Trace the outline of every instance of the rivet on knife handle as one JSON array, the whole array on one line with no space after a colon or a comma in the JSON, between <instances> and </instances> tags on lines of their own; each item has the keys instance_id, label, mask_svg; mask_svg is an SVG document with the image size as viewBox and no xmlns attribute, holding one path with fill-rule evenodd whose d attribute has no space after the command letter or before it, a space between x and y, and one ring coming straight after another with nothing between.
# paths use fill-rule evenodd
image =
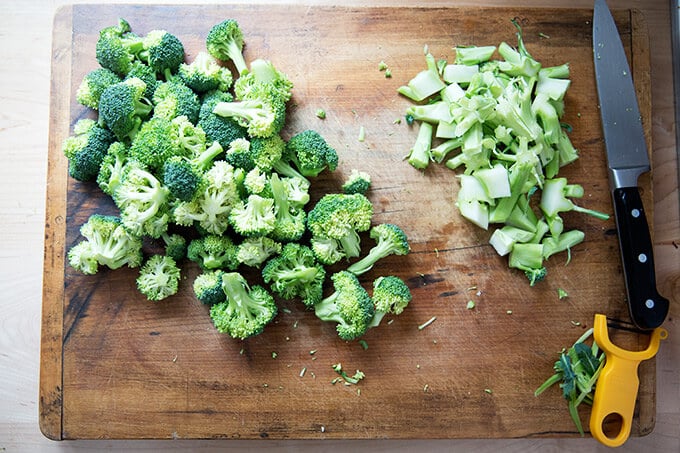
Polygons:
<instances>
[{"instance_id":1,"label":"rivet on knife handle","mask_svg":"<svg viewBox=\"0 0 680 453\"><path fill-rule=\"evenodd\" d=\"M620 446L627 440L630 435L639 385L638 368L640 362L650 359L655 356L659 348L660 341L667 338L668 332L662 328L658 328L652 331L648 347L642 351L629 351L615 345L609 339L606 315L596 314L594 322L594 341L605 353L605 364L597 380L589 423L591 434L594 438L603 444L612 447Z\"/></svg>"},{"instance_id":2,"label":"rivet on knife handle","mask_svg":"<svg viewBox=\"0 0 680 453\"><path fill-rule=\"evenodd\" d=\"M631 320L639 329L650 330L660 326L663 322L669 310L669 301L657 293L653 253L653 248L649 230L638 187L629 188L618 188L613 191L614 206L619 238L623 268L628 297L628 306Z\"/></svg>"}]
</instances>

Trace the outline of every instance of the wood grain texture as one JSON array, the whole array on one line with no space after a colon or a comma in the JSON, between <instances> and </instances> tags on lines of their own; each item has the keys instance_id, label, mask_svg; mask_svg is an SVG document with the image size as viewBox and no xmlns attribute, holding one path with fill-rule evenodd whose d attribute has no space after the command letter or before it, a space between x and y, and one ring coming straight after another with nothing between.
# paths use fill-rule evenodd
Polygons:
<instances>
[{"instance_id":1,"label":"wood grain texture","mask_svg":"<svg viewBox=\"0 0 680 453\"><path fill-rule=\"evenodd\" d=\"M65 248L64 239L67 226L66 219L66 199L63 195L67 189L67 161L63 155L54 151L49 158L45 228L45 244L43 284L43 300L51 302L43 304L41 337L40 398L39 405L40 419L40 428L44 435L51 439L62 439L62 385L63 316ZM72 16L70 7L62 7L54 17L53 66L51 92L51 105L49 149L56 150L61 149L61 143L69 133L68 123L64 123L62 112L67 109L70 101L71 91L62 89L61 82L71 79L71 42Z\"/></svg>"},{"instance_id":2,"label":"wood grain texture","mask_svg":"<svg viewBox=\"0 0 680 453\"><path fill-rule=\"evenodd\" d=\"M412 129L393 123L409 103L395 95L395 89L422 68L423 43L437 56L450 57L453 44L514 42L514 30L508 18L521 17L531 54L548 66L569 61L574 75L565 120L574 126L572 137L583 158L563 174L586 188L585 206L610 211L601 131L595 97L590 45L589 10L503 9L204 6L187 16L185 7L75 6L62 10L55 20L55 50L69 54L55 64L51 128L45 294L44 310L47 333L43 338L42 427L47 436L58 438L428 438L576 436L558 391L534 399L533 390L545 379L560 349L577 338L598 310L619 318L626 318L623 287L613 223L567 215L569 225L586 231L586 242L574 249L571 266L562 267L564 257L550 259L548 282L529 291L525 281L486 245L489 236L461 220L452 207L457 184L451 171L436 167L421 174L400 161L416 135ZM204 308L191 297L190 283L197 270L189 268L181 292L171 303L144 303L134 289L135 271L121 270L86 278L63 266L63 250L79 239L77 229L93 211L112 208L93 186L63 180L65 167L57 146L68 127L90 112L75 103L73 94L82 76L96 65L93 54L96 31L120 17L126 17L140 34L178 17L187 17L170 29L184 41L189 58L201 49L205 33L218 17L237 17L246 35L246 58L269 58L296 82L288 134L309 127L317 129L340 151L340 169L315 181L316 191L337 190L351 168L369 168L375 180L371 195L376 207L375 222L389 221L405 226L414 252L406 259L386 259L363 279L367 285L377 274L394 273L408 280L414 294L414 304L394 322L366 335L369 350L337 340L331 326L322 325L293 303L262 336L240 343L215 333ZM617 14L625 41L632 54L644 117L650 119L648 53L639 39L647 39L638 15ZM635 435L647 434L654 427L654 361L643 366ZM360 389L331 384L335 362L367 373ZM391 80L376 70L378 61L386 60L394 72ZM630 347L641 347L646 338L628 335L620 340ZM564 288L571 294L567 302L557 302L556 288ZM321 123L313 114L318 107L326 108L329 117ZM415 326L436 315L437 321L421 332ZM362 125L368 132L364 144L355 140ZM470 298L478 303L474 312L464 308ZM66 227L51 221L63 213ZM651 203L648 179L645 195Z\"/></svg>"}]
</instances>

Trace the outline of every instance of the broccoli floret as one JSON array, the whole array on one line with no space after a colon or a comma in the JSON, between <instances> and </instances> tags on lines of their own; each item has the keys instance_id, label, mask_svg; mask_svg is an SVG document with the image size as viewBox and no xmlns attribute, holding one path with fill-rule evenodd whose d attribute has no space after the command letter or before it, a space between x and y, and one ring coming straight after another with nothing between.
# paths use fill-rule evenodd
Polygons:
<instances>
[{"instance_id":1,"label":"broccoli floret","mask_svg":"<svg viewBox=\"0 0 680 453\"><path fill-rule=\"evenodd\" d=\"M409 253L410 249L406 235L401 228L396 225L384 223L373 227L370 232L370 237L376 241L377 243L369 252L365 257L350 266L346 269L356 275L360 275L370 270L378 260L390 255L405 255Z\"/></svg>"},{"instance_id":2,"label":"broccoli floret","mask_svg":"<svg viewBox=\"0 0 680 453\"><path fill-rule=\"evenodd\" d=\"M311 247L315 255L320 262L327 265L331 265L341 260L346 257L342 249L339 241L335 239L326 237L313 237L311 240Z\"/></svg>"},{"instance_id":3,"label":"broccoli floret","mask_svg":"<svg viewBox=\"0 0 680 453\"><path fill-rule=\"evenodd\" d=\"M265 138L257 137L250 138L250 149L254 166L255 166L266 172L271 172L276 162L277 162L281 159L286 147L286 143L278 133Z\"/></svg>"},{"instance_id":4,"label":"broccoli floret","mask_svg":"<svg viewBox=\"0 0 680 453\"><path fill-rule=\"evenodd\" d=\"M170 219L169 204L169 191L154 175L135 162L129 162L124 170L124 176L121 184L117 186L113 194L113 199L116 205L120 210L123 223L132 233L140 236L145 235L158 239L167 230Z\"/></svg>"},{"instance_id":5,"label":"broccoli floret","mask_svg":"<svg viewBox=\"0 0 680 453\"><path fill-rule=\"evenodd\" d=\"M256 167L246 173L244 181L244 187L248 194L253 194L264 195L264 191L268 189L268 174L259 169Z\"/></svg>"},{"instance_id":6,"label":"broccoli floret","mask_svg":"<svg viewBox=\"0 0 680 453\"><path fill-rule=\"evenodd\" d=\"M239 180L233 167L224 161L216 161L213 165L204 175L204 183L191 202L178 202L173 211L175 223L184 226L192 226L196 224L208 233L215 234L223 234L229 227L229 215L234 205L240 202Z\"/></svg>"},{"instance_id":7,"label":"broccoli floret","mask_svg":"<svg viewBox=\"0 0 680 453\"><path fill-rule=\"evenodd\" d=\"M310 186L309 181L303 178L295 177L282 177L281 180L285 187L288 197L288 201L293 209L302 209L310 200L309 190Z\"/></svg>"},{"instance_id":8,"label":"broccoli floret","mask_svg":"<svg viewBox=\"0 0 680 453\"><path fill-rule=\"evenodd\" d=\"M179 146L178 128L170 119L155 116L144 122L132 141L129 152L130 159L136 161L153 170L161 169L165 161L175 156L180 155L183 150Z\"/></svg>"},{"instance_id":9,"label":"broccoli floret","mask_svg":"<svg viewBox=\"0 0 680 453\"><path fill-rule=\"evenodd\" d=\"M180 270L173 258L163 255L152 255L141 268L136 282L138 290L150 301L159 301L177 293L179 286Z\"/></svg>"},{"instance_id":10,"label":"broccoli floret","mask_svg":"<svg viewBox=\"0 0 680 453\"><path fill-rule=\"evenodd\" d=\"M206 150L205 134L200 127L193 125L184 115L171 119L155 116L144 123L132 141L129 154L131 159L139 162L154 171L162 169L165 163L175 157L179 157L192 159L202 155ZM210 156L214 151L217 155L222 150L211 149L211 153L205 156L207 162Z\"/></svg>"},{"instance_id":11,"label":"broccoli floret","mask_svg":"<svg viewBox=\"0 0 680 453\"><path fill-rule=\"evenodd\" d=\"M120 18L117 25L108 27L101 30L96 46L96 59L102 67L110 70L120 76L125 76L130 70L133 63L137 58L138 53L143 50L143 43L141 38L130 32L131 30L129 23L124 19Z\"/></svg>"},{"instance_id":12,"label":"broccoli floret","mask_svg":"<svg viewBox=\"0 0 680 453\"><path fill-rule=\"evenodd\" d=\"M69 173L71 177L80 181L92 181L96 179L103 161L110 145L114 140L114 136L107 130L99 126L97 122L91 119L81 119L74 126L73 135L66 138L62 144L62 151L69 161Z\"/></svg>"},{"instance_id":13,"label":"broccoli floret","mask_svg":"<svg viewBox=\"0 0 680 453\"><path fill-rule=\"evenodd\" d=\"M276 240L284 242L297 241L301 238L305 231L306 227L306 214L304 210L300 209L293 209L288 200L288 194L285 186L277 174L273 173L270 178L270 186L274 203L276 215L276 223L274 228L271 232L271 237Z\"/></svg>"},{"instance_id":14,"label":"broccoli floret","mask_svg":"<svg viewBox=\"0 0 680 453\"><path fill-rule=\"evenodd\" d=\"M96 274L100 265L106 266L112 269L117 269L125 265L132 268L140 266L143 260L142 251L142 241L140 237L132 234L124 227L119 217L94 214L80 227L80 233L85 239L70 249L68 253L69 264L75 269L85 274Z\"/></svg>"},{"instance_id":15,"label":"broccoli floret","mask_svg":"<svg viewBox=\"0 0 680 453\"><path fill-rule=\"evenodd\" d=\"M220 65L215 58L205 52L199 52L190 64L182 63L179 68L178 74L182 81L186 85L197 93L203 93L214 90L219 90L225 92L231 87L233 81L233 77L229 69Z\"/></svg>"},{"instance_id":16,"label":"broccoli floret","mask_svg":"<svg viewBox=\"0 0 680 453\"><path fill-rule=\"evenodd\" d=\"M239 244L237 258L240 263L253 267L258 267L261 265L272 256L280 253L282 249L282 245L269 237L265 236L256 236L252 237L247 237Z\"/></svg>"},{"instance_id":17,"label":"broccoli floret","mask_svg":"<svg viewBox=\"0 0 680 453\"><path fill-rule=\"evenodd\" d=\"M187 251L187 255L188 259L196 263L204 270L225 269L234 270L238 267L239 263L237 259L238 248L227 235L221 235L209 234L190 241Z\"/></svg>"},{"instance_id":18,"label":"broccoli floret","mask_svg":"<svg viewBox=\"0 0 680 453\"><path fill-rule=\"evenodd\" d=\"M211 306L225 301L226 297L222 287L222 276L225 272L221 270L214 270L212 271L206 271L198 275L195 279L193 285L193 289L197 299L206 305Z\"/></svg>"},{"instance_id":19,"label":"broccoli floret","mask_svg":"<svg viewBox=\"0 0 680 453\"><path fill-rule=\"evenodd\" d=\"M237 272L222 274L222 287L227 300L212 306L210 312L210 316L217 330L221 333L225 333L235 339L243 339L260 334L264 329L275 317L278 311L274 299L266 289L258 285L250 287L244 277Z\"/></svg>"},{"instance_id":20,"label":"broccoli floret","mask_svg":"<svg viewBox=\"0 0 680 453\"><path fill-rule=\"evenodd\" d=\"M243 72L234 84L234 91L236 98L241 100L250 99L260 96L258 91L263 91L277 97L280 97L284 102L288 102L292 96L292 92L293 84L287 76L281 72L269 61L261 59L257 59L252 61L248 70Z\"/></svg>"},{"instance_id":21,"label":"broccoli floret","mask_svg":"<svg viewBox=\"0 0 680 453\"><path fill-rule=\"evenodd\" d=\"M179 200L187 202L193 200L195 195L201 190L204 179L204 174L214 161L223 151L218 142L214 142L210 147L195 157L190 159L182 156L175 156L166 161L163 167L163 182L169 190L171 195Z\"/></svg>"},{"instance_id":22,"label":"broccoli floret","mask_svg":"<svg viewBox=\"0 0 680 453\"><path fill-rule=\"evenodd\" d=\"M228 93L220 91L211 91L205 95L199 113L199 119L198 124L204 131L209 142L218 141L224 149L228 149L232 141L239 139L243 139L247 137L247 130L237 122L234 118L218 116L212 111L219 102L229 102L233 101L233 97Z\"/></svg>"},{"instance_id":23,"label":"broccoli floret","mask_svg":"<svg viewBox=\"0 0 680 453\"><path fill-rule=\"evenodd\" d=\"M193 124L197 124L201 103L196 93L184 84L178 81L166 81L158 85L153 95L154 113L154 117L162 117L171 120L179 116L185 116Z\"/></svg>"},{"instance_id":24,"label":"broccoli floret","mask_svg":"<svg viewBox=\"0 0 680 453\"><path fill-rule=\"evenodd\" d=\"M270 259L262 270L262 275L265 282L271 285L272 291L284 298L289 300L299 296L306 307L311 307L320 302L323 296L323 286L326 274L324 267L318 263L313 252L309 247L296 243L287 243L279 255Z\"/></svg>"},{"instance_id":25,"label":"broccoli floret","mask_svg":"<svg viewBox=\"0 0 680 453\"><path fill-rule=\"evenodd\" d=\"M149 65L155 72L164 74L166 79L170 78L172 73L176 72L179 67L184 61L184 48L182 42L174 35L164 30L152 30L146 34L143 39L143 50L139 53L138 57Z\"/></svg>"},{"instance_id":26,"label":"broccoli floret","mask_svg":"<svg viewBox=\"0 0 680 453\"><path fill-rule=\"evenodd\" d=\"M232 141L227 152L226 160L235 167L241 168L248 173L257 167L262 172L268 173L271 172L273 166L281 157L286 146L285 142L280 135L276 134L265 138L252 138L249 140L245 138L239 138Z\"/></svg>"},{"instance_id":27,"label":"broccoli floret","mask_svg":"<svg viewBox=\"0 0 680 453\"><path fill-rule=\"evenodd\" d=\"M403 280L395 276L382 276L374 280L372 297L375 308L375 314L371 322L370 327L375 327L379 325L385 315L389 313L397 315L401 314L406 307L412 300L412 295L409 288Z\"/></svg>"},{"instance_id":28,"label":"broccoli floret","mask_svg":"<svg viewBox=\"0 0 680 453\"><path fill-rule=\"evenodd\" d=\"M232 19L227 19L211 27L206 39L206 47L210 55L219 60L226 62L230 60L232 61L238 73L241 74L247 69L247 65L243 56L243 34L237 22Z\"/></svg>"},{"instance_id":29,"label":"broccoli floret","mask_svg":"<svg viewBox=\"0 0 680 453\"><path fill-rule=\"evenodd\" d=\"M174 118L172 121L173 125L177 128L178 146L182 152L181 154L189 156L199 156L202 152L206 150L207 145L207 141L205 133L201 127L195 125L190 121L188 117L182 115Z\"/></svg>"},{"instance_id":30,"label":"broccoli floret","mask_svg":"<svg viewBox=\"0 0 680 453\"><path fill-rule=\"evenodd\" d=\"M313 236L312 241L331 239L337 242L340 255L348 258L360 256L360 240L358 232L366 231L370 228L373 209L371 202L362 194L327 194L322 197L308 214L307 225ZM326 264L338 261L329 261L327 256L319 256L320 260Z\"/></svg>"},{"instance_id":31,"label":"broccoli floret","mask_svg":"<svg viewBox=\"0 0 680 453\"><path fill-rule=\"evenodd\" d=\"M263 97L239 101L225 102L220 102L215 105L213 111L216 115L235 119L242 127L246 128L247 132L250 137L268 137L279 133L285 124L286 110L286 104L281 98L261 96Z\"/></svg>"},{"instance_id":32,"label":"broccoli floret","mask_svg":"<svg viewBox=\"0 0 680 453\"><path fill-rule=\"evenodd\" d=\"M98 111L100 96L107 87L121 81L117 74L110 70L105 68L98 68L85 75L78 88L76 94L76 101L83 105Z\"/></svg>"},{"instance_id":33,"label":"broccoli floret","mask_svg":"<svg viewBox=\"0 0 680 453\"><path fill-rule=\"evenodd\" d=\"M334 288L334 292L315 305L315 315L323 321L338 323L336 329L340 338L344 340L352 340L358 338L364 334L375 314L374 304L366 290L362 286L355 275L346 271L339 271L331 276Z\"/></svg>"},{"instance_id":34,"label":"broccoli floret","mask_svg":"<svg viewBox=\"0 0 680 453\"><path fill-rule=\"evenodd\" d=\"M139 78L144 82L146 86L143 97L149 100L153 99L154 92L159 83L156 73L151 67L141 61L135 61L126 75L124 79Z\"/></svg>"},{"instance_id":35,"label":"broccoli floret","mask_svg":"<svg viewBox=\"0 0 680 453\"><path fill-rule=\"evenodd\" d=\"M244 138L239 138L232 141L226 151L225 160L230 164L236 168L240 168L246 172L248 172L255 168L255 166L252 157L250 141Z\"/></svg>"},{"instance_id":36,"label":"broccoli floret","mask_svg":"<svg viewBox=\"0 0 680 453\"><path fill-rule=\"evenodd\" d=\"M173 259L177 262L181 261L187 257L187 239L183 235L176 233L170 234L166 232L162 234L162 238L165 244L165 254Z\"/></svg>"},{"instance_id":37,"label":"broccoli floret","mask_svg":"<svg viewBox=\"0 0 680 453\"><path fill-rule=\"evenodd\" d=\"M124 172L125 166L128 160L128 155L129 149L123 142L113 142L109 147L102 161L96 180L98 185L105 194L112 196L116 189L121 183L124 176Z\"/></svg>"},{"instance_id":38,"label":"broccoli floret","mask_svg":"<svg viewBox=\"0 0 680 453\"><path fill-rule=\"evenodd\" d=\"M139 78L134 77L107 87L101 95L99 106L99 122L110 129L120 141L132 139L154 107L143 97L147 85Z\"/></svg>"},{"instance_id":39,"label":"broccoli floret","mask_svg":"<svg viewBox=\"0 0 680 453\"><path fill-rule=\"evenodd\" d=\"M342 186L343 192L347 194L360 193L364 196L370 187L371 182L371 178L368 173L352 169L350 174L348 178Z\"/></svg>"},{"instance_id":40,"label":"broccoli floret","mask_svg":"<svg viewBox=\"0 0 680 453\"><path fill-rule=\"evenodd\" d=\"M288 162L294 165L301 174L306 177L315 177L325 169L333 171L337 168L338 162L338 156L336 150L330 146L322 136L317 132L313 130L306 130L291 137L288 141L283 159Z\"/></svg>"},{"instance_id":41,"label":"broccoli floret","mask_svg":"<svg viewBox=\"0 0 680 453\"><path fill-rule=\"evenodd\" d=\"M229 216L230 223L236 232L243 236L252 236L267 235L275 229L276 219L274 200L256 195L249 195L245 201L241 201L234 206Z\"/></svg>"}]
</instances>

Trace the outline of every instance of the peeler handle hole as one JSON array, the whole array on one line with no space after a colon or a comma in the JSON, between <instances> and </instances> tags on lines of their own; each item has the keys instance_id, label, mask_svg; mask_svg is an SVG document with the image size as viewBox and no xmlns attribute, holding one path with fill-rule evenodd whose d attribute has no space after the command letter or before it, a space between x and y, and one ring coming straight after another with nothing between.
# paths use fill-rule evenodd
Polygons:
<instances>
[{"instance_id":1,"label":"peeler handle hole","mask_svg":"<svg viewBox=\"0 0 680 453\"><path fill-rule=\"evenodd\" d=\"M623 417L619 414L614 412L607 415L602 421L602 425L601 425L603 434L610 439L615 439L621 432L623 428Z\"/></svg>"}]
</instances>

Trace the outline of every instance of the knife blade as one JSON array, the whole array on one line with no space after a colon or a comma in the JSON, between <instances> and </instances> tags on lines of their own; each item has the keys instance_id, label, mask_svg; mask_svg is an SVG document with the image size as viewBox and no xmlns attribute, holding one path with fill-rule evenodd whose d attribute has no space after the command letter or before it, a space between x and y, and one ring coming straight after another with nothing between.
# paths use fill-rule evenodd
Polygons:
<instances>
[{"instance_id":1,"label":"knife blade","mask_svg":"<svg viewBox=\"0 0 680 453\"><path fill-rule=\"evenodd\" d=\"M651 236L638 186L638 177L651 169L638 103L630 69L617 27L605 0L595 0L593 21L593 44L595 75L607 157L610 187L612 195L630 317L634 325L641 330L649 331L661 325L665 319L669 308L669 302L657 292Z\"/></svg>"}]
</instances>

